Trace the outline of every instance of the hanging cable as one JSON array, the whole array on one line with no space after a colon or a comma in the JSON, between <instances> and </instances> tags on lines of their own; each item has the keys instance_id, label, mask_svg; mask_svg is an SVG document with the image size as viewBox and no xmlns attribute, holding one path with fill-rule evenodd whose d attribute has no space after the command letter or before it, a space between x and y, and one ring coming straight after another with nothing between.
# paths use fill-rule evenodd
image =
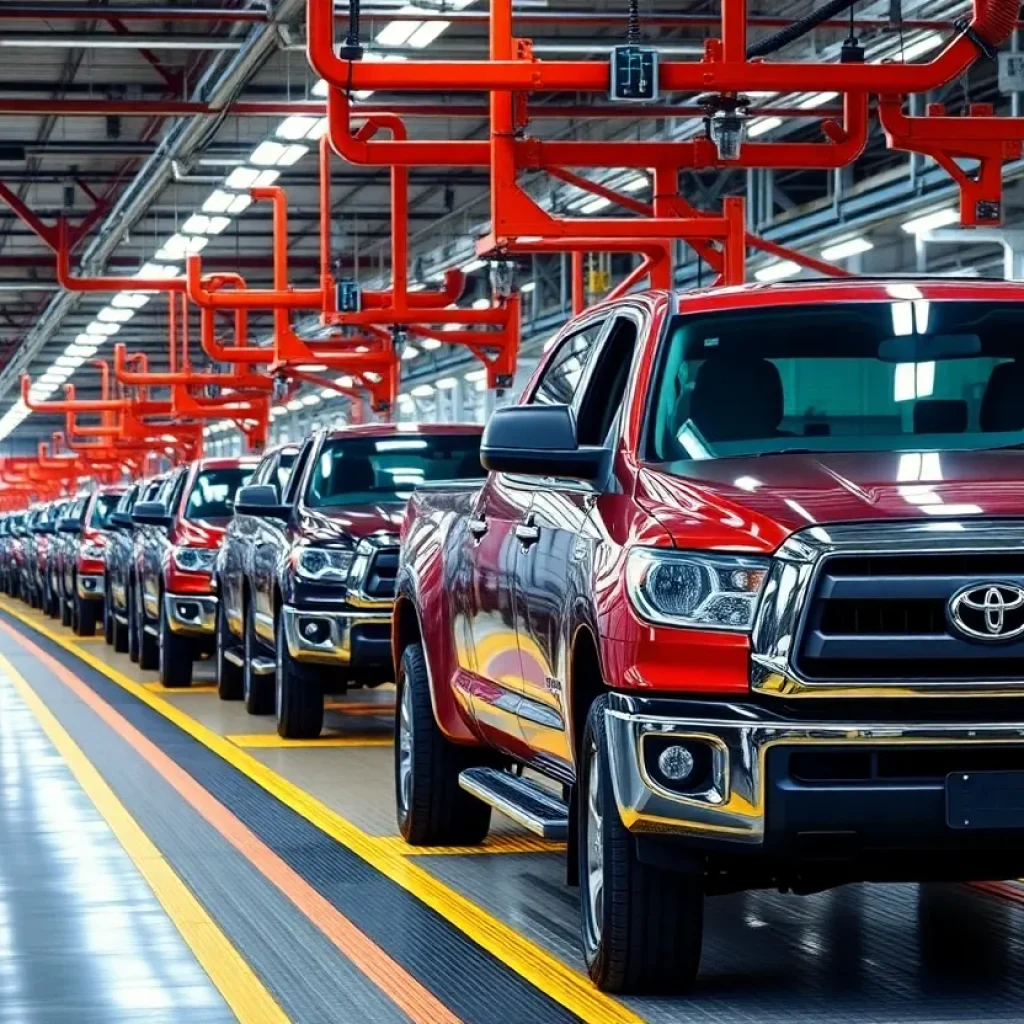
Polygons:
<instances>
[{"instance_id":1,"label":"hanging cable","mask_svg":"<svg viewBox=\"0 0 1024 1024\"><path fill-rule=\"evenodd\" d=\"M831 0L822 7L748 48L747 53L748 58L760 57L768 55L801 38L823 23L853 7L857 0Z\"/></svg>"},{"instance_id":2,"label":"hanging cable","mask_svg":"<svg viewBox=\"0 0 1024 1024\"><path fill-rule=\"evenodd\" d=\"M640 23L639 0L629 0L628 12L627 45L637 45L640 41Z\"/></svg>"},{"instance_id":3,"label":"hanging cable","mask_svg":"<svg viewBox=\"0 0 1024 1024\"><path fill-rule=\"evenodd\" d=\"M360 37L360 24L361 0L349 0L349 23L345 42L339 50L339 55L342 59L351 60L361 59L363 52Z\"/></svg>"}]
</instances>

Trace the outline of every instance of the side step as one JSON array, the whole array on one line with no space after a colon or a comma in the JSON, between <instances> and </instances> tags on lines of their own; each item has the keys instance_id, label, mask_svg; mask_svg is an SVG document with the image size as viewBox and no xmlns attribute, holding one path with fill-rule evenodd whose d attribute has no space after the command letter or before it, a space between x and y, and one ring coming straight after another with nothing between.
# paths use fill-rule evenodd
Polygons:
<instances>
[{"instance_id":1,"label":"side step","mask_svg":"<svg viewBox=\"0 0 1024 1024\"><path fill-rule=\"evenodd\" d=\"M244 656L240 649L235 648L231 648L224 651L224 659L239 668L244 668Z\"/></svg>"},{"instance_id":2,"label":"side step","mask_svg":"<svg viewBox=\"0 0 1024 1024\"><path fill-rule=\"evenodd\" d=\"M262 657L254 657L252 660L252 671L254 675L260 676L271 675L276 672L276 663L273 659Z\"/></svg>"},{"instance_id":3,"label":"side step","mask_svg":"<svg viewBox=\"0 0 1024 1024\"><path fill-rule=\"evenodd\" d=\"M563 841L568 838L568 809L566 804L545 788L525 778L495 768L477 767L464 770L459 777L460 787L518 823L531 832L545 839Z\"/></svg>"}]
</instances>

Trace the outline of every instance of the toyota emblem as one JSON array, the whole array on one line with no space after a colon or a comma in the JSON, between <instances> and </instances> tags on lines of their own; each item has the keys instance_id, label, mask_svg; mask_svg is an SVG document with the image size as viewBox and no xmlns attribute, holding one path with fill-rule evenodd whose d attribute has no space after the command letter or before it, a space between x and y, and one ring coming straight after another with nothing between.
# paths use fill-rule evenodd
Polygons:
<instances>
[{"instance_id":1,"label":"toyota emblem","mask_svg":"<svg viewBox=\"0 0 1024 1024\"><path fill-rule=\"evenodd\" d=\"M950 599L948 607L949 620L956 631L969 638L984 641L1006 641L1024 634L1024 588L1011 583L993 582L970 585L960 590Z\"/></svg>"}]
</instances>

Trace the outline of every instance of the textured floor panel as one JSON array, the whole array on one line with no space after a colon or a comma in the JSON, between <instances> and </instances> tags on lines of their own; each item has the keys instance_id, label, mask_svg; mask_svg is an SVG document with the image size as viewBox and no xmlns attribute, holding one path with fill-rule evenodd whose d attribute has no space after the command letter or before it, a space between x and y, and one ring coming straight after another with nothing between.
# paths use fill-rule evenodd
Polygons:
<instances>
[{"instance_id":1,"label":"textured floor panel","mask_svg":"<svg viewBox=\"0 0 1024 1024\"><path fill-rule=\"evenodd\" d=\"M326 898L468 1024L499 1022L506 1024L556 1024L577 1019L478 946L442 918L357 856L265 792L262 788L130 694L44 637L31 638L69 668L200 782ZM13 646L0 638L0 650Z\"/></svg>"}]
</instances>

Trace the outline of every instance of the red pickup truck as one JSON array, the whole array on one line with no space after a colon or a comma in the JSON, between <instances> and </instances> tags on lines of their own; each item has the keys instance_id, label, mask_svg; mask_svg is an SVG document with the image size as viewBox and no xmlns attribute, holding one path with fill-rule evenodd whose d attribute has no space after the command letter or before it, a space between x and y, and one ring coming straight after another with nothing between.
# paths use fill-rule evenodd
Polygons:
<instances>
[{"instance_id":1,"label":"red pickup truck","mask_svg":"<svg viewBox=\"0 0 1024 1024\"><path fill-rule=\"evenodd\" d=\"M933 279L793 283L686 294L645 293L591 309L561 331L517 406L496 411L483 436L484 484L423 486L410 501L404 521L393 634L398 675L396 785L400 828L411 844L473 844L485 839L493 806L542 836L568 840L569 880L580 886L583 945L591 976L604 989L622 992L686 987L698 973L705 896L766 886L805 894L852 881L1000 879L1021 875L1024 845L1024 286Z\"/></svg>"}]
</instances>

